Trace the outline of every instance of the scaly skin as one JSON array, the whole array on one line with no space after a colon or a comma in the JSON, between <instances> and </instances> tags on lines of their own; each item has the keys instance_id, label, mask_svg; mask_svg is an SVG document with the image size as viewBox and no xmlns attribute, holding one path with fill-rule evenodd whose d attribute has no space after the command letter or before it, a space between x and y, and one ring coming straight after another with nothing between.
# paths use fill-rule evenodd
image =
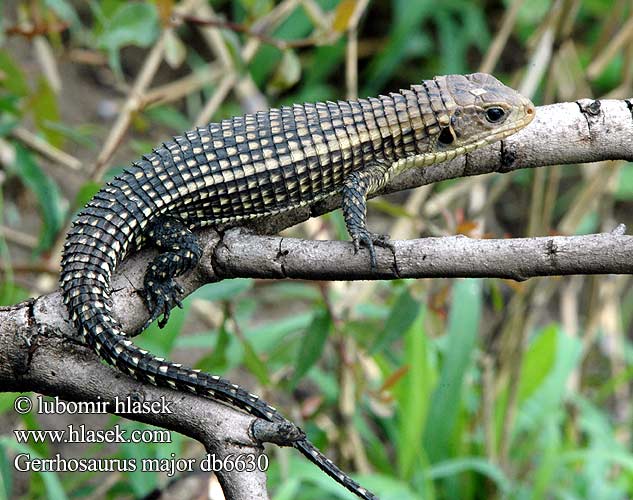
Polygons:
<instances>
[{"instance_id":1,"label":"scaly skin","mask_svg":"<svg viewBox=\"0 0 633 500\"><path fill-rule=\"evenodd\" d=\"M357 252L361 245L368 247L371 267L376 268L374 245L390 246L387 237L371 234L365 225L366 197L381 188L395 175L403 171L439 163L500 140L528 125L535 113L531 102L487 74L442 76L380 98L298 105L229 119L184 134L160 146L104 187L77 217L67 239L62 262L61 285L70 317L85 339L101 358L141 381L186 391L223 402L263 419L293 426L279 412L256 396L222 378L172 363L134 346L111 315L111 276L121 259L143 245L152 244L162 251L149 266L145 279L145 298L153 320L162 315L161 326L167 319L170 309L179 303L180 287L172 280L197 265L202 252L191 230L205 225L234 224L306 206L342 193L343 214ZM346 475L311 444L296 426L297 439L291 444L339 483L363 499L377 498Z\"/></svg>"}]
</instances>

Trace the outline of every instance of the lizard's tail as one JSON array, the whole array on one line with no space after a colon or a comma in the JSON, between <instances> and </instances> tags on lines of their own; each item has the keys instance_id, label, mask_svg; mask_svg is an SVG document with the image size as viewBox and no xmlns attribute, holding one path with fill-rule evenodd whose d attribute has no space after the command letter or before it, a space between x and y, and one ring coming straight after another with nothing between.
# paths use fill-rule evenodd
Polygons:
<instances>
[{"instance_id":1,"label":"lizard's tail","mask_svg":"<svg viewBox=\"0 0 633 500\"><path fill-rule=\"evenodd\" d=\"M107 200L111 206L100 206L100 193L76 219L67 239L62 259L61 286L64 299L70 317L88 345L103 359L138 380L160 386L174 388L224 402L259 417L272 421L287 421L274 408L247 391L225 379L160 358L134 345L113 317L110 284L112 273L131 245L140 246L142 232L145 224L124 206L112 207L116 200ZM137 223L128 226L129 220Z\"/></svg>"},{"instance_id":2,"label":"lizard's tail","mask_svg":"<svg viewBox=\"0 0 633 500\"><path fill-rule=\"evenodd\" d=\"M112 304L110 282L114 269L129 250L142 244L142 234L147 218L132 212L122 199L106 189L98 194L77 218L68 236L62 259L61 286L65 304L71 319L88 345L104 360L140 381L184 391L226 403L250 414L272 422L287 423L295 427L274 408L251 393L223 378L176 364L155 356L133 344L112 315ZM304 437L291 443L312 462L332 478L363 499L373 500L377 498L346 475ZM135 205L139 200L132 200Z\"/></svg>"},{"instance_id":3,"label":"lizard's tail","mask_svg":"<svg viewBox=\"0 0 633 500\"><path fill-rule=\"evenodd\" d=\"M364 500L380 500L373 493L363 487L352 479L338 467L307 439L294 442L293 446L297 449L314 464L318 466L321 470L345 487L350 491Z\"/></svg>"}]
</instances>

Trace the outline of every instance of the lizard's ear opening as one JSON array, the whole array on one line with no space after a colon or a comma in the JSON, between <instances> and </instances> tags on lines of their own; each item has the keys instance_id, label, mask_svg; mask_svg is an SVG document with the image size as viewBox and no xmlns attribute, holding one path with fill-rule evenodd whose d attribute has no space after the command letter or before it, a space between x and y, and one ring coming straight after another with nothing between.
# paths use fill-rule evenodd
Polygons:
<instances>
[{"instance_id":1,"label":"lizard's ear opening","mask_svg":"<svg viewBox=\"0 0 633 500\"><path fill-rule=\"evenodd\" d=\"M445 145L449 145L453 143L455 139L455 137L450 127L444 127L441 131L438 140L441 144Z\"/></svg>"}]
</instances>

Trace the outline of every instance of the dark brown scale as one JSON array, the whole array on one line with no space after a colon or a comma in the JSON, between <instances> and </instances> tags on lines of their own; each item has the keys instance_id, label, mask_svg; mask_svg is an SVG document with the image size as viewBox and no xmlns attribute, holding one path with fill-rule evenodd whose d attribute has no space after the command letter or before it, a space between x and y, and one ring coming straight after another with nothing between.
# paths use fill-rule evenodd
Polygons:
<instances>
[{"instance_id":1,"label":"dark brown scale","mask_svg":"<svg viewBox=\"0 0 633 500\"><path fill-rule=\"evenodd\" d=\"M302 189L303 196L309 196L314 199L321 193L323 173L323 169L316 152L316 143L314 139L310 128L309 123L318 121L318 116L315 104L307 104L303 106L296 105L294 108L294 117L298 127L297 134L300 140L301 150L308 169L307 182L308 189Z\"/></svg>"},{"instance_id":2,"label":"dark brown scale","mask_svg":"<svg viewBox=\"0 0 633 500\"><path fill-rule=\"evenodd\" d=\"M344 153L344 161L346 166L363 164L363 142L358 139L359 138L356 120L358 118L354 116L354 110L351 103L347 101L338 101L337 104L342 113L343 123L342 132L339 137L346 137L349 142L350 146L346 152L347 156ZM356 109L360 112L360 107Z\"/></svg>"},{"instance_id":3,"label":"dark brown scale","mask_svg":"<svg viewBox=\"0 0 633 500\"><path fill-rule=\"evenodd\" d=\"M320 124L321 116L324 116L327 120L327 115L318 109L325 107L325 103L316 103L307 109L308 114L306 124L309 139L313 146L312 148L305 151L308 161L310 169L310 181L312 185L312 191L318 194L323 192L327 192L328 188L330 175L327 171L327 161L324 154L319 154L319 150L326 147L325 140L322 128Z\"/></svg>"},{"instance_id":4,"label":"dark brown scale","mask_svg":"<svg viewBox=\"0 0 633 500\"><path fill-rule=\"evenodd\" d=\"M308 134L302 133L303 130L307 130L307 118L305 108L296 104L292 106L292 116L290 119L294 126L293 130L286 129L286 139L291 149L291 155L297 176L297 180L299 185L299 196L312 199L317 195L310 177L311 171L311 166L309 161L305 154L306 147L315 147Z\"/></svg>"},{"instance_id":5,"label":"dark brown scale","mask_svg":"<svg viewBox=\"0 0 633 500\"><path fill-rule=\"evenodd\" d=\"M393 99L389 96L381 95L379 99L381 104L380 105L383 112L385 126L385 133L391 140L393 156L386 159L394 160L398 158L404 157L404 151L402 147L402 135L400 125L397 120L397 115L395 111L395 105Z\"/></svg>"},{"instance_id":6,"label":"dark brown scale","mask_svg":"<svg viewBox=\"0 0 633 500\"><path fill-rule=\"evenodd\" d=\"M329 147L332 152L331 159L334 174L333 181L335 185L340 184L345 176L350 172L351 168L355 163L353 162L351 139L348 130L344 123L344 115L339 103L328 101L327 104L330 117L330 122L332 126L332 130L329 135Z\"/></svg>"}]
</instances>

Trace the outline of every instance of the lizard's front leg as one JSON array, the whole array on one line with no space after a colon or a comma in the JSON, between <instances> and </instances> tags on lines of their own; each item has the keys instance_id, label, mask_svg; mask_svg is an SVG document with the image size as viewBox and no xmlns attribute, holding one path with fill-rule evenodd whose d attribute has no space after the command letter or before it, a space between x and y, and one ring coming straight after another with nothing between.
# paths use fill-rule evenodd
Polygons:
<instances>
[{"instance_id":1,"label":"lizard's front leg","mask_svg":"<svg viewBox=\"0 0 633 500\"><path fill-rule=\"evenodd\" d=\"M174 217L165 216L158 219L151 224L146 234L147 240L162 252L152 260L146 271L144 279L144 299L151 316L142 328L144 329L162 314L163 316L158 324L162 328L167 322L171 309L175 306L182 307L179 297L183 292L183 288L172 279L181 275L194 268L198 263L202 254L202 250L196 237L185 225L182 221Z\"/></svg>"},{"instance_id":2,"label":"lizard's front leg","mask_svg":"<svg viewBox=\"0 0 633 500\"><path fill-rule=\"evenodd\" d=\"M389 181L390 173L390 165L380 162L373 162L364 167L349 174L344 181L342 192L342 208L347 230L353 241L355 253L359 250L361 243L369 249L372 272L377 270L377 263L374 245L385 247L394 252L394 247L389 241L389 236L369 232L366 226L366 209L367 197L381 188Z\"/></svg>"}]
</instances>

